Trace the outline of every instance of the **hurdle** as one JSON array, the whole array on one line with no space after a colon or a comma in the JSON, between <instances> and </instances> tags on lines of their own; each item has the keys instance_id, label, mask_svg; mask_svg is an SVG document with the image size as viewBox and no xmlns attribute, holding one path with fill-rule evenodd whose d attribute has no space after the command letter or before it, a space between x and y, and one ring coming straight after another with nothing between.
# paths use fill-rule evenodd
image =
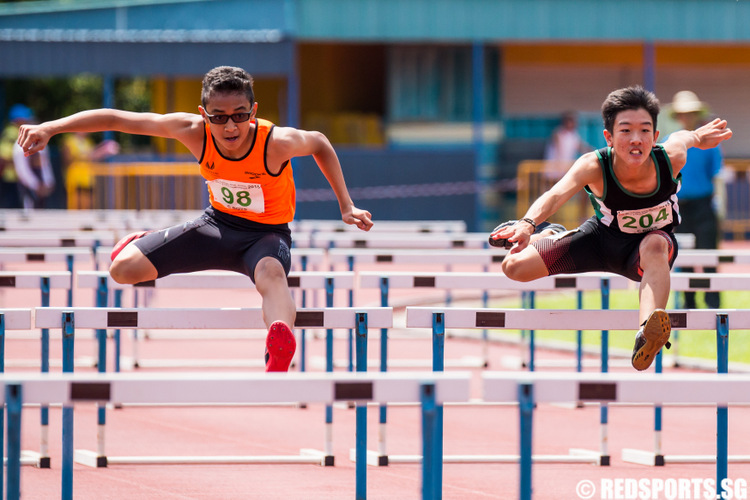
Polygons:
<instances>
[{"instance_id":1,"label":"hurdle","mask_svg":"<svg viewBox=\"0 0 750 500\"><path fill-rule=\"evenodd\" d=\"M424 289L471 290L494 291L492 290L531 292L577 290L575 291L598 290L602 291L604 279L609 289L630 289L634 283L620 276L609 273L593 273L547 276L531 282L521 282L510 279L502 273L480 272L467 273L451 272L428 273L363 271L359 273L359 287L364 288L381 288L381 306L388 306L388 293L390 289ZM487 337L483 336L485 347L482 360L467 360L471 367L488 367L488 357L486 346ZM531 359L529 365L533 372L533 341L531 346ZM463 367L446 362L448 366Z\"/></svg>"},{"instance_id":2,"label":"hurdle","mask_svg":"<svg viewBox=\"0 0 750 500\"><path fill-rule=\"evenodd\" d=\"M245 274L227 271L204 271L181 274L175 274L155 280L132 285L125 285L115 282L106 271L81 271L77 273L78 287L97 289L100 299L97 305L101 307L110 305L107 298L108 290L119 291L133 288L134 292L141 289L151 290L156 289L252 289L256 286ZM334 291L352 290L355 286L353 272L340 272L292 271L287 278L290 289L304 292L310 290L324 290L326 294L326 307L334 307ZM138 354L138 335L134 335L133 356L130 367L161 368L200 367L261 367L265 365L260 361L249 360L236 364L229 363L225 360L186 360L178 362L169 362L165 360L141 360ZM300 331L300 371L306 371L306 340L305 329ZM114 338L115 344L115 372L120 370L120 343L119 330L115 330ZM307 308L304 299L300 307ZM184 339L184 332L179 336Z\"/></svg>"},{"instance_id":3,"label":"hurdle","mask_svg":"<svg viewBox=\"0 0 750 500\"><path fill-rule=\"evenodd\" d=\"M75 270L75 262L85 261L90 262L92 258L92 252L91 248L69 247L22 247L14 248L0 248L0 269L7 263L64 263L67 271L71 273L71 282L69 287L67 305L73 306L73 277Z\"/></svg>"},{"instance_id":4,"label":"hurdle","mask_svg":"<svg viewBox=\"0 0 750 500\"><path fill-rule=\"evenodd\" d=\"M35 308L35 327L61 328L63 332L63 372L72 372L75 328L92 328L96 329L119 328L189 329L223 328L232 329L266 329L260 308L249 309L233 308L195 308L191 309L169 308L158 308L139 309L90 307L92 308ZM392 308L323 308L298 310L294 327L327 328L356 328L359 332L370 328L388 328L392 326ZM79 450L75 452L76 462L95 467L103 467L110 463L130 464L147 463L185 463L183 457L108 457L105 453L104 435L106 419L103 405L98 413L97 451ZM318 463L322 465L333 465L332 442L332 410L326 409L326 438L323 451L307 450L300 455L277 460L281 463ZM259 463L265 457L234 457L232 463ZM205 457L189 459L192 463L214 463L227 459L223 457L215 459ZM64 425L72 426L72 414L66 416L64 411L63 419ZM102 372L107 363L100 363L98 371ZM271 456L270 463L275 463L277 459Z\"/></svg>"},{"instance_id":5,"label":"hurdle","mask_svg":"<svg viewBox=\"0 0 750 500\"><path fill-rule=\"evenodd\" d=\"M65 374L51 375L44 377L29 375L2 378L2 393L8 406L8 427L9 450L8 482L9 498L20 498L20 457L18 452L20 444L20 421L22 404L62 404L65 409L81 404L120 402L137 404L174 403L199 403L220 404L225 403L268 404L292 401L331 403L338 401L416 402L421 404L423 419L422 446L426 459L422 468L423 498L432 500L442 489L441 477L436 473L441 467L440 456L435 453L434 444L438 437L438 431L432 424L435 406L445 402L467 400L469 392L469 374L445 374L421 373L397 374L372 374L352 373L328 374L230 374L183 373L179 374L101 374L97 375ZM73 459L66 455L63 463L62 486L62 498L73 498ZM367 472L365 467L356 469L356 498L367 498ZM359 449L366 444L366 429L357 427L356 438ZM72 448L73 436L70 428L70 434L64 434L64 448ZM237 463L227 458L226 463Z\"/></svg>"},{"instance_id":6,"label":"hurdle","mask_svg":"<svg viewBox=\"0 0 750 500\"><path fill-rule=\"evenodd\" d=\"M438 308L407 307L407 327L432 328L434 337L438 338L444 334L446 328L474 328L568 330L578 329L605 330L632 330L638 322L638 310L557 310ZM673 329L694 330L717 330L717 339L726 338L723 348L719 350L718 363L720 367L727 365L728 325L730 321L734 328L745 329L750 328L750 310L713 310L701 309L668 311ZM607 442L607 407L602 404L600 421L601 429L600 448L598 452L582 449L572 449L571 454L597 458L600 465L608 465L610 457ZM661 449L661 414L657 406L655 422L655 436L657 459ZM722 317L727 326L726 335L722 334L719 321ZM660 371L661 355L657 355L655 362L656 372Z\"/></svg>"},{"instance_id":7,"label":"hurdle","mask_svg":"<svg viewBox=\"0 0 750 500\"><path fill-rule=\"evenodd\" d=\"M684 403L717 405L718 409L726 409L726 405L750 403L750 394L747 390L750 380L750 375L722 374L642 374L527 373L484 372L483 377L483 400L499 402L517 401L519 405L520 423L520 437L518 461L520 470L520 499L528 500L532 499L532 465L533 411L536 403L566 403L584 401L588 402L634 404L677 404ZM727 430L717 415L717 498L724 498L721 491L722 480L727 478Z\"/></svg>"},{"instance_id":8,"label":"hurdle","mask_svg":"<svg viewBox=\"0 0 750 500\"><path fill-rule=\"evenodd\" d=\"M0 288L27 289L39 289L41 294L40 305L44 307L50 307L50 289L70 290L71 276L69 271L52 271L48 272L20 271L16 272L0 271ZM41 429L40 434L40 452L24 452L29 460L33 460L35 465L40 468L50 468L51 462L48 451L49 416L48 407L42 405L40 412ZM28 360L4 360L4 349L0 354L0 361L3 366L2 372L5 366L20 367L28 367L39 366L42 373L48 373L50 368L49 346L50 342L49 329L43 328L41 332L41 356L39 362L32 362ZM29 328L25 335L33 335Z\"/></svg>"},{"instance_id":9,"label":"hurdle","mask_svg":"<svg viewBox=\"0 0 750 500\"><path fill-rule=\"evenodd\" d=\"M29 331L32 327L32 309L0 309L0 374L5 376L5 347L6 333L9 331ZM49 468L48 441L48 433L44 427L41 436L41 444L39 453L29 451L21 450L19 445L19 465L33 465L42 468ZM4 427L5 412L0 410L0 430ZM4 435L0 431L0 450L5 450L4 439ZM0 487L0 497L2 493L2 489Z\"/></svg>"}]
</instances>

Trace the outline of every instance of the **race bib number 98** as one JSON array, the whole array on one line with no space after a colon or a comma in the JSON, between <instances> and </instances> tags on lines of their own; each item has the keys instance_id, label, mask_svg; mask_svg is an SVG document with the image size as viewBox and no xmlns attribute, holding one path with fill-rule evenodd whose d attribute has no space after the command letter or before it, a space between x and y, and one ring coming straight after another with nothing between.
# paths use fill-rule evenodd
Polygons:
<instances>
[{"instance_id":1,"label":"race bib number 98","mask_svg":"<svg viewBox=\"0 0 750 500\"><path fill-rule=\"evenodd\" d=\"M264 198L262 188L260 184L253 184L218 179L206 182L214 201L230 209L240 211L247 211L257 213L264 213Z\"/></svg>"},{"instance_id":2,"label":"race bib number 98","mask_svg":"<svg viewBox=\"0 0 750 500\"><path fill-rule=\"evenodd\" d=\"M617 215L618 225L621 231L625 233L637 234L647 232L665 227L673 222L673 217L671 204L668 200L656 206L638 210L619 211Z\"/></svg>"}]
</instances>

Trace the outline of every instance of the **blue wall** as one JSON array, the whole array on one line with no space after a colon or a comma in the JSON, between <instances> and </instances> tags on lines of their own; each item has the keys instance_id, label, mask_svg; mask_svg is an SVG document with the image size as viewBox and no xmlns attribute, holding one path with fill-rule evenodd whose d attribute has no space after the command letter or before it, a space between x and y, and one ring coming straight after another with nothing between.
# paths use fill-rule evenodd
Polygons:
<instances>
[{"instance_id":1,"label":"blue wall","mask_svg":"<svg viewBox=\"0 0 750 500\"><path fill-rule=\"evenodd\" d=\"M471 149L463 149L434 151L418 150L370 150L337 148L337 151L350 193L356 206L371 211L375 220L464 220L469 228L474 225L476 208L475 204L476 194L467 191L473 188L474 178L474 155ZM325 178L311 157L295 159L294 170L295 181L299 193L296 219L339 219L340 215L337 202ZM311 195L318 195L323 201L304 201Z\"/></svg>"}]
</instances>

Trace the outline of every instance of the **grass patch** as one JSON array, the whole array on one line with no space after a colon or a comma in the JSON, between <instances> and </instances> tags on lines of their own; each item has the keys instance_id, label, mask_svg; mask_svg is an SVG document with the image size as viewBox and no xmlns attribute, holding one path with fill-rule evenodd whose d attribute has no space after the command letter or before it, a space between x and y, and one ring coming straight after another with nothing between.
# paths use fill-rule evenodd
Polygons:
<instances>
[{"instance_id":1,"label":"grass patch","mask_svg":"<svg viewBox=\"0 0 750 500\"><path fill-rule=\"evenodd\" d=\"M716 330L692 330L690 331L673 331L672 336L678 335L680 356L716 360ZM541 309L573 309L577 307L577 294L573 291L566 292L536 292L535 297L535 307ZM733 330L730 321L729 350L729 361L750 364L750 330ZM609 309L634 310L638 309L638 294L636 290L612 290L610 294ZM733 292L721 292L721 303L723 309L746 309L746 305L750 303L750 291ZM633 331L609 331L609 348L632 349L637 325L633 325ZM576 339L576 331L535 331L535 339L569 342L575 345ZM595 291L583 292L583 309L601 309L601 294ZM521 297L494 299L490 306L498 308L521 308ZM584 346L601 346L601 331L584 330L582 336ZM674 309L674 292L668 304L667 309ZM697 300L699 306L703 306L702 299L703 294L699 292ZM505 332L521 336L519 331L507 330Z\"/></svg>"}]
</instances>

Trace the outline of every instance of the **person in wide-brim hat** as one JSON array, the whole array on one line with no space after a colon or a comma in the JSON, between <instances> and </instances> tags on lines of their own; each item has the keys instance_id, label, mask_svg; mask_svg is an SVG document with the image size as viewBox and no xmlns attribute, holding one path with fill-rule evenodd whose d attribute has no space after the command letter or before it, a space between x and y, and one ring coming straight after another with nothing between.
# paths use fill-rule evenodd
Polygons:
<instances>
[{"instance_id":1,"label":"person in wide-brim hat","mask_svg":"<svg viewBox=\"0 0 750 500\"><path fill-rule=\"evenodd\" d=\"M694 92L688 90L684 90L676 93L673 98L672 102L669 106L669 112L671 117L674 118L678 115L682 114L697 113L700 118L708 114L708 108L707 104L700 100Z\"/></svg>"}]
</instances>

